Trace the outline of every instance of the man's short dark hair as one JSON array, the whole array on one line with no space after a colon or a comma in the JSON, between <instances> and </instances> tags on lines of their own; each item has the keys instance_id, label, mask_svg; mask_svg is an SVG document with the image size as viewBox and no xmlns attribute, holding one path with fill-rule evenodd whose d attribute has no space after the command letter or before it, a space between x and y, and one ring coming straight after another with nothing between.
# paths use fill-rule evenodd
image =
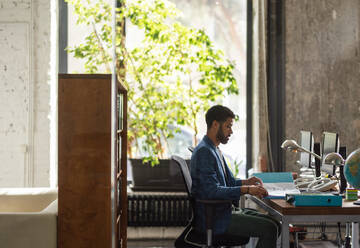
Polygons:
<instances>
[{"instance_id":1,"label":"man's short dark hair","mask_svg":"<svg viewBox=\"0 0 360 248\"><path fill-rule=\"evenodd\" d=\"M225 122L228 118L235 118L235 114L228 108L224 106L220 105L217 105L213 106L207 111L205 116L207 127L207 129L210 129L211 126L214 120L215 120L221 123Z\"/></svg>"}]
</instances>

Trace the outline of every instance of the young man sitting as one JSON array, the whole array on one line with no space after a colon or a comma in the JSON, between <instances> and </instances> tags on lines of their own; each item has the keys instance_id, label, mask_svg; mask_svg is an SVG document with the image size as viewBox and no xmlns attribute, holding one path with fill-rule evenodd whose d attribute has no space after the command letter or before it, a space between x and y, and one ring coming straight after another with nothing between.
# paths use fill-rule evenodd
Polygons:
<instances>
[{"instance_id":1,"label":"young man sitting","mask_svg":"<svg viewBox=\"0 0 360 248\"><path fill-rule=\"evenodd\" d=\"M207 112L205 117L207 126L207 133L199 144L194 150L191 160L192 194L196 199L217 199L239 201L241 194L250 194L262 198L268 194L260 178L253 177L243 180L235 179L228 166L218 146L227 143L232 133L232 127L235 116L233 112L228 108L220 105L217 105L210 108ZM215 235L224 234L253 237L259 237L257 248L267 247L272 248L276 247L276 241L280 230L280 226L278 222L267 215L248 209L243 209L239 211L232 211L232 207L228 204L215 207L214 226L213 231ZM198 231L205 232L205 212L203 204L197 204L195 209L197 218L195 224Z\"/></svg>"}]
</instances>

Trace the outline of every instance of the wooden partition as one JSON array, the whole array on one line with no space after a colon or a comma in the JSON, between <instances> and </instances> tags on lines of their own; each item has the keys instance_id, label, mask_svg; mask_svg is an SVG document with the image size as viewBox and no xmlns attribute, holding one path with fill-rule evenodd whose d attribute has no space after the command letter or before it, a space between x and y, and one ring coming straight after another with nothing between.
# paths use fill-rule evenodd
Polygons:
<instances>
[{"instance_id":1,"label":"wooden partition","mask_svg":"<svg viewBox=\"0 0 360 248\"><path fill-rule=\"evenodd\" d=\"M121 247L126 247L127 199L126 190L126 90L118 84L118 92L116 113L118 122L115 126L124 128L116 133L116 141L112 140L111 125L111 75L95 75L59 74L58 103L58 181L59 190L58 243L58 248L100 248ZM115 153L110 151L112 141L116 146ZM111 166L111 156L114 156L115 166Z\"/></svg>"}]
</instances>

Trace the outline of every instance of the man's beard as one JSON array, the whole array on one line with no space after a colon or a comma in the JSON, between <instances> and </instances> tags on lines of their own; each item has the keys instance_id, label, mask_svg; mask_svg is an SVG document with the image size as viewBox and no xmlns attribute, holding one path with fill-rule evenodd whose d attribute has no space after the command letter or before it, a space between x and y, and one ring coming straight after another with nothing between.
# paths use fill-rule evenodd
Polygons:
<instances>
[{"instance_id":1,"label":"man's beard","mask_svg":"<svg viewBox=\"0 0 360 248\"><path fill-rule=\"evenodd\" d=\"M225 137L225 136L222 130L222 125L221 125L218 130L216 136L216 138L221 142L219 143L226 144L228 142L229 138L230 137Z\"/></svg>"}]
</instances>

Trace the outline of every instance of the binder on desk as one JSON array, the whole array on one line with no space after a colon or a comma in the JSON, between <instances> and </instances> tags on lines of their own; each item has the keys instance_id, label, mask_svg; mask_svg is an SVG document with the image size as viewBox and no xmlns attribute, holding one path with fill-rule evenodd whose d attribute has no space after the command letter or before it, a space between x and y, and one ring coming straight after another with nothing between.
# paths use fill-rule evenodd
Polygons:
<instances>
[{"instance_id":1,"label":"binder on desk","mask_svg":"<svg viewBox=\"0 0 360 248\"><path fill-rule=\"evenodd\" d=\"M275 199L285 199L286 194L300 194L300 192L296 187L293 180L292 173L290 172L267 172L263 173L253 173L253 176L255 176L259 178L263 181L264 185L264 188L268 191L269 195L264 198Z\"/></svg>"},{"instance_id":2,"label":"binder on desk","mask_svg":"<svg viewBox=\"0 0 360 248\"><path fill-rule=\"evenodd\" d=\"M329 207L332 206L337 207L341 207L342 205L342 198L340 195L336 195L328 193L318 193L320 194L312 193L303 193L301 194L292 194L286 195L286 199L287 201L295 206L325 206Z\"/></svg>"}]
</instances>

